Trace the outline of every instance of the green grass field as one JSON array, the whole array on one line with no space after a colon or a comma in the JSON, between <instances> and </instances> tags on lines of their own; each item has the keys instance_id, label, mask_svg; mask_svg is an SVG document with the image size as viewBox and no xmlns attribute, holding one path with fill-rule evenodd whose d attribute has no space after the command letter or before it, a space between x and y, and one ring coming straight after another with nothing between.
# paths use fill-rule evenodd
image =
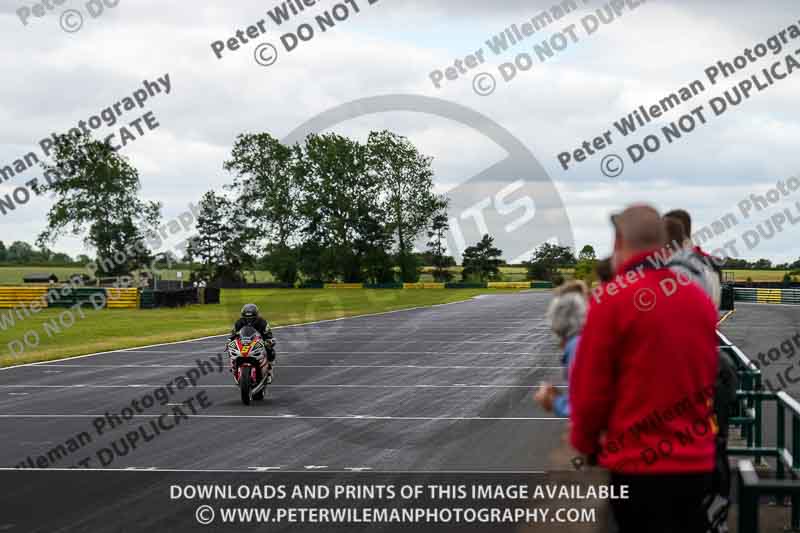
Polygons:
<instances>
[{"instance_id":1,"label":"green grass field","mask_svg":"<svg viewBox=\"0 0 800 533\"><path fill-rule=\"evenodd\" d=\"M68 276L77 273L86 272L80 267L60 267L0 266L0 285L22 285L23 276L34 273L55 273L60 279L64 279ZM784 275L788 271L780 270L725 270L734 274L736 281L746 281L749 277L754 281L782 281ZM526 277L526 269L522 267L500 267L503 275L503 281L524 281ZM273 275L267 271L247 271L246 276L249 282L269 282L274 281ZM432 282L433 278L431 274L432 267L423 267L420 282ZM164 280L177 280L177 270L162 270ZM454 281L461 280L461 267L453 267L449 270L454 274ZM572 278L573 269L559 269L566 278ZM183 279L188 280L190 275L189 270L183 270Z\"/></svg>"},{"instance_id":2,"label":"green grass field","mask_svg":"<svg viewBox=\"0 0 800 533\"><path fill-rule=\"evenodd\" d=\"M778 270L725 270L726 273L732 273L735 277L735 281L740 281L745 282L749 277L754 281L760 281L779 282L783 281L784 275L790 271Z\"/></svg>"},{"instance_id":3,"label":"green grass field","mask_svg":"<svg viewBox=\"0 0 800 533\"><path fill-rule=\"evenodd\" d=\"M223 290L221 305L195 305L178 309L128 310L84 310L85 319L74 310L75 323L69 328L62 327L58 317L66 310L60 309L46 309L12 326L1 318L8 317L11 311L0 309L0 366L4 366L84 354L188 339L226 333L239 315L241 306L250 302L256 303L273 326L292 324L465 300L479 294L514 292L506 290L351 290L344 289L313 290ZM13 341L21 341L27 333L31 344L37 344L31 330L39 335L40 343L36 347L26 346L23 353L15 355L8 346ZM53 329L52 323L62 330L58 333L47 333ZM69 324L69 317L62 317L65 324Z\"/></svg>"}]
</instances>

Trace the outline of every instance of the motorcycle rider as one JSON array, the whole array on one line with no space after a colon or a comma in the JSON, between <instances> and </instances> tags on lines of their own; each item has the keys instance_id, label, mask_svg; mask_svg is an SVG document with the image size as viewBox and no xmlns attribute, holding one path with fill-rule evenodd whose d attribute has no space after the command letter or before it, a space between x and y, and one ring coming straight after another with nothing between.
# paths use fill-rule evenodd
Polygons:
<instances>
[{"instance_id":1,"label":"motorcycle rider","mask_svg":"<svg viewBox=\"0 0 800 533\"><path fill-rule=\"evenodd\" d=\"M267 383L272 384L273 365L276 358L276 353L274 347L276 343L274 336L267 320L261 317L257 305L253 304L245 304L241 310L240 317L236 322L233 328L230 339L235 339L242 328L249 326L257 330L261 335L264 341L266 347L268 364L267 373Z\"/></svg>"}]
</instances>

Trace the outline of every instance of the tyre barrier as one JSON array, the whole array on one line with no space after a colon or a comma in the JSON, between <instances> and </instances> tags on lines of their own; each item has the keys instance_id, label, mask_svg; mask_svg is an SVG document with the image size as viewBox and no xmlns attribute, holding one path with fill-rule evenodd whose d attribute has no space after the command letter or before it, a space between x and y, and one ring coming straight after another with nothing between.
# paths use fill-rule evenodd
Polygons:
<instances>
[{"instance_id":1,"label":"tyre barrier","mask_svg":"<svg viewBox=\"0 0 800 533\"><path fill-rule=\"evenodd\" d=\"M36 287L30 286L28 287L0 287L0 308L13 308L20 305L44 307L48 307L48 294L49 286L44 286Z\"/></svg>"},{"instance_id":2,"label":"tyre barrier","mask_svg":"<svg viewBox=\"0 0 800 533\"><path fill-rule=\"evenodd\" d=\"M48 297L49 307L64 308L71 308L77 306L90 306L99 309L105 307L108 299L105 288L76 288L64 287L60 289L52 288L48 290Z\"/></svg>"},{"instance_id":3,"label":"tyre barrier","mask_svg":"<svg viewBox=\"0 0 800 533\"><path fill-rule=\"evenodd\" d=\"M779 304L792 305L800 305L800 290L796 289L777 289L755 288L742 288L738 287L734 289L735 301L754 303Z\"/></svg>"},{"instance_id":4,"label":"tyre barrier","mask_svg":"<svg viewBox=\"0 0 800 533\"><path fill-rule=\"evenodd\" d=\"M106 306L110 309L136 309L140 308L140 302L139 289L135 288L112 288L106 290L107 295Z\"/></svg>"},{"instance_id":5,"label":"tyre barrier","mask_svg":"<svg viewBox=\"0 0 800 533\"><path fill-rule=\"evenodd\" d=\"M487 282L487 288L494 289L528 289L532 288L532 282Z\"/></svg>"},{"instance_id":6,"label":"tyre barrier","mask_svg":"<svg viewBox=\"0 0 800 533\"><path fill-rule=\"evenodd\" d=\"M432 282L430 283L404 283L401 288L406 289L445 289L445 283L438 283Z\"/></svg>"}]
</instances>

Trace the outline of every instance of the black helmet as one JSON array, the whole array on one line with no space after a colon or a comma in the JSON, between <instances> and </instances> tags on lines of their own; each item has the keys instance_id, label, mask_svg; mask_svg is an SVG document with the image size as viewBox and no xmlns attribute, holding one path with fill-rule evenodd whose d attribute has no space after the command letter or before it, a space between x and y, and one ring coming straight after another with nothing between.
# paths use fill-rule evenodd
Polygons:
<instances>
[{"instance_id":1,"label":"black helmet","mask_svg":"<svg viewBox=\"0 0 800 533\"><path fill-rule=\"evenodd\" d=\"M242 307L241 313L241 318L245 320L248 323L252 324L255 319L259 316L259 311L258 307L254 304L247 304Z\"/></svg>"}]
</instances>

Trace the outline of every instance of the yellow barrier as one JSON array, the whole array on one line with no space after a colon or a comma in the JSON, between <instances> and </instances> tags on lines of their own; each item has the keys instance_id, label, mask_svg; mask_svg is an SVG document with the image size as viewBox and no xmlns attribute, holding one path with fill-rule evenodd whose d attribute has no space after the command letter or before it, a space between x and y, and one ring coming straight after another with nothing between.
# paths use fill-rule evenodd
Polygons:
<instances>
[{"instance_id":1,"label":"yellow barrier","mask_svg":"<svg viewBox=\"0 0 800 533\"><path fill-rule=\"evenodd\" d=\"M757 289L756 301L759 303L782 303L782 294L780 289Z\"/></svg>"},{"instance_id":2,"label":"yellow barrier","mask_svg":"<svg viewBox=\"0 0 800 533\"><path fill-rule=\"evenodd\" d=\"M41 307L47 307L47 300L46 296L49 288L48 286L33 286L31 287L0 287L0 308L13 308L21 304L29 305L34 302Z\"/></svg>"},{"instance_id":3,"label":"yellow barrier","mask_svg":"<svg viewBox=\"0 0 800 533\"><path fill-rule=\"evenodd\" d=\"M487 285L488 288L499 289L527 289L531 288L531 282L488 282Z\"/></svg>"},{"instance_id":4,"label":"yellow barrier","mask_svg":"<svg viewBox=\"0 0 800 533\"><path fill-rule=\"evenodd\" d=\"M107 301L106 307L110 309L138 309L140 306L140 299L139 290L135 288L111 288L106 289Z\"/></svg>"},{"instance_id":5,"label":"yellow barrier","mask_svg":"<svg viewBox=\"0 0 800 533\"><path fill-rule=\"evenodd\" d=\"M327 283L323 285L325 289L359 289L363 288L363 283L337 283L327 284Z\"/></svg>"},{"instance_id":6,"label":"yellow barrier","mask_svg":"<svg viewBox=\"0 0 800 533\"><path fill-rule=\"evenodd\" d=\"M446 284L442 283L404 283L403 286L404 289L444 289Z\"/></svg>"}]
</instances>

